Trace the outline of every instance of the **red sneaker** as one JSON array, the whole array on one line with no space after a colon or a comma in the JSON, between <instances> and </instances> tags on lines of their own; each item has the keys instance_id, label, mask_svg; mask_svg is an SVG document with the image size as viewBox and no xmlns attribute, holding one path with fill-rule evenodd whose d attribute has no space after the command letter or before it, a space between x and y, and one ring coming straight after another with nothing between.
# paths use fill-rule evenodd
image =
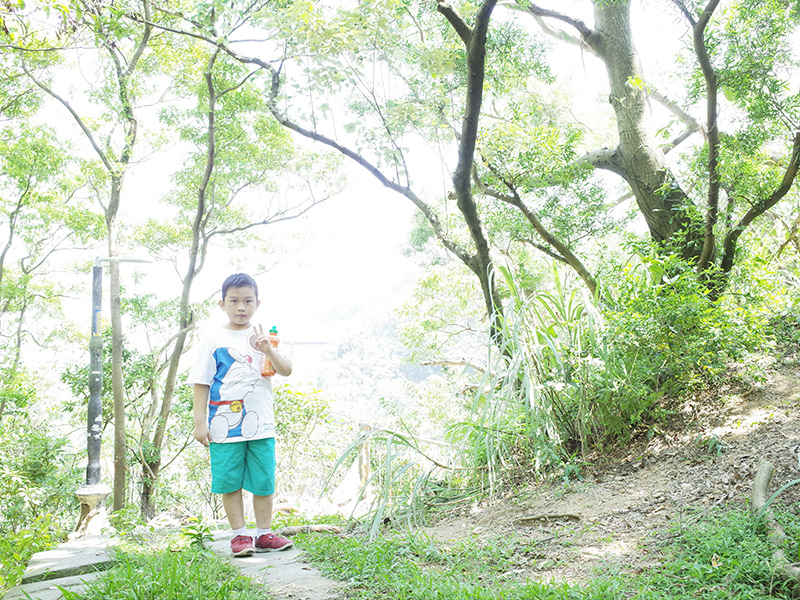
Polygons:
<instances>
[{"instance_id":1,"label":"red sneaker","mask_svg":"<svg viewBox=\"0 0 800 600\"><path fill-rule=\"evenodd\" d=\"M292 542L284 538L273 533L266 533L258 537L255 542L255 552L268 552L286 550L294 546Z\"/></svg>"},{"instance_id":2,"label":"red sneaker","mask_svg":"<svg viewBox=\"0 0 800 600\"><path fill-rule=\"evenodd\" d=\"M244 557L253 555L255 550L252 536L237 535L231 541L231 549L234 557Z\"/></svg>"}]
</instances>

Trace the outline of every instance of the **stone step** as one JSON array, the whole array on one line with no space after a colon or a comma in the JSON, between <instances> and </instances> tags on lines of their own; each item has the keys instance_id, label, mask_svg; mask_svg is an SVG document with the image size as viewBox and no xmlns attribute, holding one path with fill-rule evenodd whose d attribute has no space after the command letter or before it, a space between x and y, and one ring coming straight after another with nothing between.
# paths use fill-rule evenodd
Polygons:
<instances>
[{"instance_id":1,"label":"stone step","mask_svg":"<svg viewBox=\"0 0 800 600\"><path fill-rule=\"evenodd\" d=\"M88 536L63 543L52 549L34 554L29 562L21 582L22 584L75 576L105 570L114 564L114 560L108 550L108 536Z\"/></svg>"},{"instance_id":2,"label":"stone step","mask_svg":"<svg viewBox=\"0 0 800 600\"><path fill-rule=\"evenodd\" d=\"M86 588L86 583L99 576L102 572L98 571L93 573L89 573L77 576L67 577L56 579L39 581L20 585L12 589L5 595L4 600L62 600L64 597L61 590L63 589L75 593L82 593Z\"/></svg>"}]
</instances>

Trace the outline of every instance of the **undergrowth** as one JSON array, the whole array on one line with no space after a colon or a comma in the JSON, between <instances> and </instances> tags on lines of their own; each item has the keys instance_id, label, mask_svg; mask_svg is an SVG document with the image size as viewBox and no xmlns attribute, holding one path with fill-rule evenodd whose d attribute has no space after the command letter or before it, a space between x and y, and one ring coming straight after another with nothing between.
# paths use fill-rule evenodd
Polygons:
<instances>
[{"instance_id":1,"label":"undergrowth","mask_svg":"<svg viewBox=\"0 0 800 600\"><path fill-rule=\"evenodd\" d=\"M542 481L559 477L567 481L581 477L582 466L610 450L627 446L638 434L655 435L687 400L718 386L732 360L746 366L754 356L772 348L777 339L792 339L796 318L770 338L768 318L777 307L796 306L794 299L769 298L745 303L733 287L721 298L715 297L679 255L663 256L652 248L625 267L599 300L555 268L550 288L531 292L522 286L511 269L498 266L498 281L508 297L503 310L496 315L497 332L493 343L487 345L486 369L479 369L455 401L462 405L453 420L443 423L435 441L414 434L418 427L401 421L394 426L364 430L343 452L326 481L358 460L371 467L365 470L355 507L368 515L373 538L386 521L416 526L424 524L430 509L482 495L499 497L519 478ZM745 369L751 377L763 377L762 368Z\"/></svg>"},{"instance_id":2,"label":"undergrowth","mask_svg":"<svg viewBox=\"0 0 800 600\"><path fill-rule=\"evenodd\" d=\"M0 598L13 586L18 584L24 574L27 563L34 553L46 550L55 545L60 539L63 533L53 522L49 515L42 517L35 517L27 526L16 531L4 531L0 528Z\"/></svg>"},{"instance_id":3,"label":"undergrowth","mask_svg":"<svg viewBox=\"0 0 800 600\"><path fill-rule=\"evenodd\" d=\"M310 554L314 563L328 575L346 582L345 595L349 600L460 600L533 599L540 600L616 600L620 598L634 598L644 600L670 600L732 598L739 600L794 597L776 575L770 560L772 549L762 533L755 530L753 517L744 509L728 507L687 516L669 532L657 553L662 557L658 566L637 572L630 565L610 564L598 568L594 578L581 585L570 585L547 580L546 572L540 575L540 580L524 579L516 561L524 554L547 555L546 545L533 547L531 542L505 535L492 538L476 536L457 543L438 543L421 533L386 535L373 541L367 536L333 537L321 535L298 536L298 545ZM786 519L790 539L796 539L800 529L791 519ZM797 547L792 547L788 553L797 557Z\"/></svg>"},{"instance_id":4,"label":"undergrowth","mask_svg":"<svg viewBox=\"0 0 800 600\"><path fill-rule=\"evenodd\" d=\"M540 565L566 560L548 557L549 543L533 541L514 534L474 535L459 541L439 542L420 531L383 531L378 539L367 535L332 536L325 534L299 534L294 541L309 554L312 563L327 575L342 582L339 597L349 600L616 600L621 598L643 600L727 599L750 600L773 598L779 600L794 597L777 575L771 562L772 548L753 516L743 507L728 507L687 513L668 530L657 535L658 547L650 549L655 562L645 569L624 560L599 564L592 577L579 585L552 581L545 571L529 571L524 568L534 557ZM238 569L202 547L194 529L180 537L169 537L145 543L124 542L116 549L117 565L94 580L81 594L63 590L65 600L263 600L269 597L266 590L240 574ZM776 506L774 511L791 541L800 537L800 526L791 512ZM792 542L784 549L789 556L798 557L797 542Z\"/></svg>"},{"instance_id":5,"label":"undergrowth","mask_svg":"<svg viewBox=\"0 0 800 600\"><path fill-rule=\"evenodd\" d=\"M88 583L87 589L81 593L62 590L64 600L266 600L265 590L242 575L239 570L212 553L194 544L174 540L166 545L153 546L124 543L115 550L116 563L113 567Z\"/></svg>"}]
</instances>

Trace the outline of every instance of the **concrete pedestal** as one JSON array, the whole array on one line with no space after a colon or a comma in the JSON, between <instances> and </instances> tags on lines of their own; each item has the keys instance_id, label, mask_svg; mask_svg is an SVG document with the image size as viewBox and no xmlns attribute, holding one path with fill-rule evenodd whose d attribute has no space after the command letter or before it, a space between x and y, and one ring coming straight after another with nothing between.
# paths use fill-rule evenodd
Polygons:
<instances>
[{"instance_id":1,"label":"concrete pedestal","mask_svg":"<svg viewBox=\"0 0 800 600\"><path fill-rule=\"evenodd\" d=\"M105 500L112 490L104 484L96 484L94 485L85 485L78 489L75 493L81 503L81 513L75 530L67 537L74 539L89 535L101 535L104 528L110 527L105 507Z\"/></svg>"}]
</instances>

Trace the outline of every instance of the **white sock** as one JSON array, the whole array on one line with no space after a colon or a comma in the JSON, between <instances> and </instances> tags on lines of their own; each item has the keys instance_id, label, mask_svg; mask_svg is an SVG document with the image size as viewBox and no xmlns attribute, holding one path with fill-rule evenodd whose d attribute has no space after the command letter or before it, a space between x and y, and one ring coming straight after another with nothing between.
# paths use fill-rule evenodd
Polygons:
<instances>
[{"instance_id":1,"label":"white sock","mask_svg":"<svg viewBox=\"0 0 800 600\"><path fill-rule=\"evenodd\" d=\"M265 529L257 528L256 533L256 538L260 537L262 535L269 533L271 533L271 529Z\"/></svg>"},{"instance_id":2,"label":"white sock","mask_svg":"<svg viewBox=\"0 0 800 600\"><path fill-rule=\"evenodd\" d=\"M247 534L247 526L236 529L234 529L233 532L234 537L242 535L242 536L246 536Z\"/></svg>"}]
</instances>

